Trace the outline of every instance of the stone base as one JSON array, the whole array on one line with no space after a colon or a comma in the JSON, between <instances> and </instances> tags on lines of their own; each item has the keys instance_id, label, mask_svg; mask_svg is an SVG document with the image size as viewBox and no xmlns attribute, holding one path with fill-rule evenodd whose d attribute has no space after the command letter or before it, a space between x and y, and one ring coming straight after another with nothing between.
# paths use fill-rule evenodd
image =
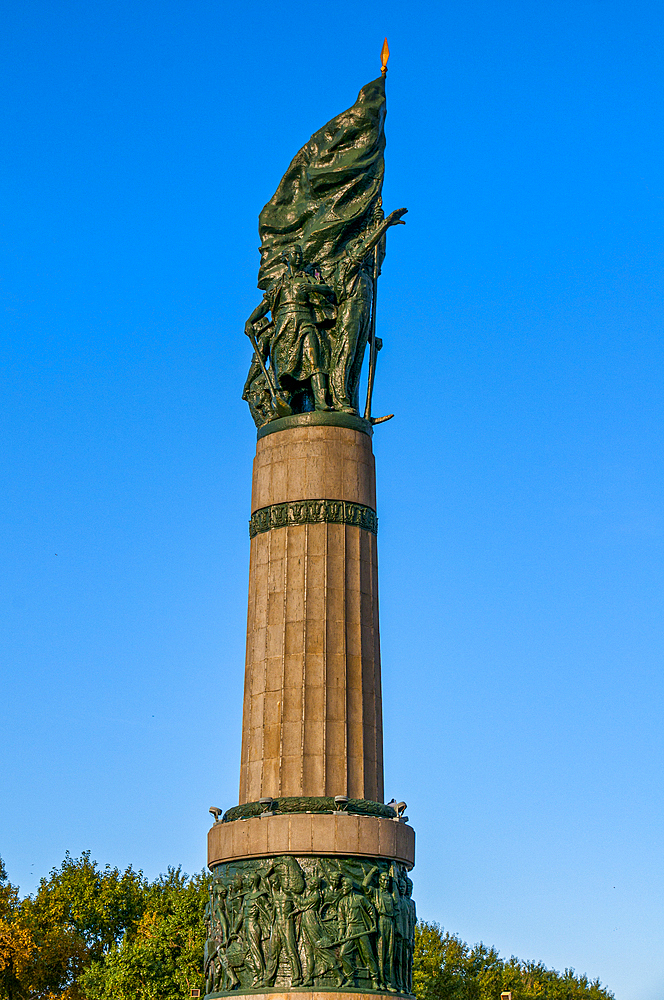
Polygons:
<instances>
[{"instance_id":1,"label":"stone base","mask_svg":"<svg viewBox=\"0 0 664 1000\"><path fill-rule=\"evenodd\" d=\"M281 988L275 988L271 990L264 988L253 991L243 989L242 993L234 992L216 992L208 994L204 1000L213 1000L217 998L236 997L248 995L258 1000L263 997L267 1000L290 1000L294 994L300 995L304 994L308 1000L343 1000L351 994L360 1000L361 997L369 997L373 1000L377 997L391 998L395 1000L399 998L410 998L414 995L382 991L370 991L345 987L343 992L333 989L328 990L319 988L296 987L286 991Z\"/></svg>"},{"instance_id":2,"label":"stone base","mask_svg":"<svg viewBox=\"0 0 664 1000\"><path fill-rule=\"evenodd\" d=\"M208 834L208 865L211 867L222 862L279 855L354 856L373 858L386 858L405 864L409 870L413 867L415 859L415 833L412 827L396 819L337 812L333 814L285 814L241 819L213 825Z\"/></svg>"}]
</instances>

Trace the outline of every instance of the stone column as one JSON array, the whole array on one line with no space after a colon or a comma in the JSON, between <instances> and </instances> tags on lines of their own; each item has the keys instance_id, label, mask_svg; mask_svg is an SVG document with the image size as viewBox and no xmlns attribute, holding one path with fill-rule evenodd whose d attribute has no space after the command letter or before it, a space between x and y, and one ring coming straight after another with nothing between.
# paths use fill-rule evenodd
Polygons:
<instances>
[{"instance_id":1,"label":"stone column","mask_svg":"<svg viewBox=\"0 0 664 1000\"><path fill-rule=\"evenodd\" d=\"M329 1000L366 993L409 994L415 914L408 871L414 864L415 834L398 808L383 804L383 772L375 479L370 423L342 413L309 413L274 420L259 430L253 474L249 598L239 805L230 808L208 833L208 863L214 876L207 914L206 976L208 997L265 990L271 995L305 987Z\"/></svg>"},{"instance_id":2,"label":"stone column","mask_svg":"<svg viewBox=\"0 0 664 1000\"><path fill-rule=\"evenodd\" d=\"M270 432L258 440L253 476L249 599L240 790L240 803L265 797L347 795L354 798L383 801L383 767L374 460L368 428L313 424Z\"/></svg>"}]
</instances>

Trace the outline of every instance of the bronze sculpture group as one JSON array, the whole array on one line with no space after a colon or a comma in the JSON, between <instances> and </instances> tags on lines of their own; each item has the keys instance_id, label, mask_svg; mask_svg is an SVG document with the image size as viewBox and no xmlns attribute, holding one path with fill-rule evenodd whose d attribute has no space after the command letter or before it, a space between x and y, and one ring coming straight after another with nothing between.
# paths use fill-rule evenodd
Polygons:
<instances>
[{"instance_id":1,"label":"bronze sculpture group","mask_svg":"<svg viewBox=\"0 0 664 1000\"><path fill-rule=\"evenodd\" d=\"M216 873L213 879L205 916L208 933L204 954L207 994L277 987L365 988L410 995L413 941L416 918L415 905L411 897L412 884L403 865L336 861L331 859L298 859L288 856L257 862L245 862Z\"/></svg>"},{"instance_id":2,"label":"bronze sculpture group","mask_svg":"<svg viewBox=\"0 0 664 1000\"><path fill-rule=\"evenodd\" d=\"M254 345L254 356L243 392L257 427L281 416L313 410L360 414L359 389L361 369L367 343L374 339L373 359L381 344L375 336L375 287L385 253L385 234L392 225L404 224L405 207L394 211L386 219L379 200L369 223L359 233L351 234L336 259L304 262L301 245L294 243L281 253L283 270L271 284L245 324L245 331Z\"/></svg>"}]
</instances>

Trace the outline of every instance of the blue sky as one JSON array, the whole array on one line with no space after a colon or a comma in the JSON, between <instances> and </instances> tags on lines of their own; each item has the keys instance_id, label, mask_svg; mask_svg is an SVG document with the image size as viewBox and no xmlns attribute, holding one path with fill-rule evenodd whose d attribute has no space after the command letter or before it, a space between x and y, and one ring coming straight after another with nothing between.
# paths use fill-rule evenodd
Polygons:
<instances>
[{"instance_id":1,"label":"blue sky","mask_svg":"<svg viewBox=\"0 0 664 1000\"><path fill-rule=\"evenodd\" d=\"M377 74L383 36L390 40L385 207L409 206L407 225L392 232L379 293L380 358L374 412L397 412L373 437L378 469L386 794L405 799L419 839L414 893L422 917L511 954L598 976L623 1000L664 998L662 678L664 128L663 7L646 2L331 4L306 7L268 4L19 2L8 0L0 43L3 155L0 161L1 661L3 704L0 855L26 894L68 850L154 875L175 863L192 872L204 866L208 806L237 802L246 605L250 471L256 434L240 394L251 356L242 325L257 301L257 217L297 149Z\"/></svg>"}]
</instances>

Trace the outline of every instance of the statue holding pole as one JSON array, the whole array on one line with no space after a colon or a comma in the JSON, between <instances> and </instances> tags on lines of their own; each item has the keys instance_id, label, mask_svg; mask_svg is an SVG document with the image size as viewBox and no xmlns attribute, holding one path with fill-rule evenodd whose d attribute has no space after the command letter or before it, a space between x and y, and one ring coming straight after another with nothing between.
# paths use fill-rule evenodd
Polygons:
<instances>
[{"instance_id":1,"label":"statue holding pole","mask_svg":"<svg viewBox=\"0 0 664 1000\"><path fill-rule=\"evenodd\" d=\"M363 87L354 106L321 128L295 156L273 196L260 213L261 259L258 284L265 294L244 326L254 348L254 357L243 395L258 427L280 417L312 411L334 411L360 417L359 386L366 345L371 344L365 420L375 424L389 418L372 418L371 404L380 339L376 335L376 304L377 282L385 252L385 234L390 227L404 224L405 207L385 215L382 208L384 161L385 82L389 49L385 40L381 54L381 77Z\"/></svg>"}]
</instances>

